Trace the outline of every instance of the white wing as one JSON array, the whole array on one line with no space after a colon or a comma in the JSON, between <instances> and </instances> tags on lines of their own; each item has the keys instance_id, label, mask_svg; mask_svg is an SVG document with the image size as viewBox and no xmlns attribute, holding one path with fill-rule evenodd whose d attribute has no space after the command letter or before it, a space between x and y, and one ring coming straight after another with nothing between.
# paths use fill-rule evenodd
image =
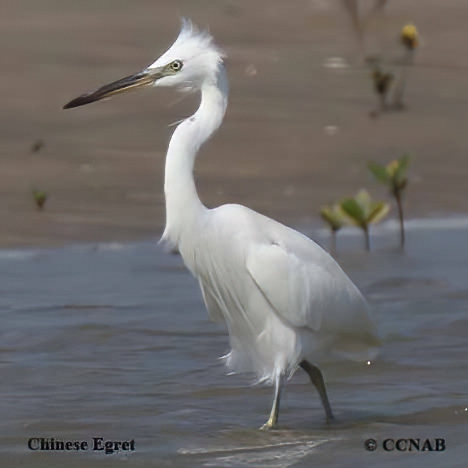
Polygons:
<instances>
[{"instance_id":1,"label":"white wing","mask_svg":"<svg viewBox=\"0 0 468 468\"><path fill-rule=\"evenodd\" d=\"M287 245L276 243L257 245L251 249L246 260L246 266L252 278L273 309L285 323L298 328L307 328L329 334L377 335L376 328L370 315L368 305L356 287L339 266L331 257L310 240L292 230L287 230L291 238Z\"/></svg>"}]
</instances>

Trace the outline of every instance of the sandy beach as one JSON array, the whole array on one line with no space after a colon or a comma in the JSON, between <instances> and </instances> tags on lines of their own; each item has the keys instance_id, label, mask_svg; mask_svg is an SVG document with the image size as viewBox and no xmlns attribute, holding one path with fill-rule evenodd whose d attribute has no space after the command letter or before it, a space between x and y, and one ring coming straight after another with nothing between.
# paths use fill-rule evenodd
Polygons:
<instances>
[{"instance_id":1,"label":"sandy beach","mask_svg":"<svg viewBox=\"0 0 468 468\"><path fill-rule=\"evenodd\" d=\"M291 225L320 225L319 208L366 186L377 197L386 197L385 190L374 182L365 167L368 160L386 162L407 152L415 154L406 204L408 217L440 217L465 214L468 210L466 149L468 142L464 119L468 105L465 74L468 67L468 57L464 52L467 36L468 5L463 0L426 1L423 9L417 0L391 0L384 16L374 18L365 35L367 53L382 53L391 70L404 52L397 39L401 27L410 20L416 23L423 39L409 78L406 96L407 110L370 118L368 113L377 106L369 75L348 19L336 1L311 0L294 2L233 0L203 1L141 0L124 2L96 1L21 0L2 5L0 50L3 58L0 87L3 99L0 114L0 215L2 219L0 246L47 246L89 241L141 240L158 238L164 225L163 171L165 151L173 128L169 125L191 114L197 104L197 96L181 96L170 90L145 90L68 112L61 107L77 95L141 69L166 50L178 33L181 16L189 17L202 27L208 27L226 52L231 91L227 115L221 129L202 150L195 169L201 197L208 207L236 201ZM31 192L35 188L49 193L44 212L37 212ZM326 67L332 57L341 57L344 68ZM30 147L38 138L46 143L41 151L32 153Z\"/></svg>"}]
</instances>

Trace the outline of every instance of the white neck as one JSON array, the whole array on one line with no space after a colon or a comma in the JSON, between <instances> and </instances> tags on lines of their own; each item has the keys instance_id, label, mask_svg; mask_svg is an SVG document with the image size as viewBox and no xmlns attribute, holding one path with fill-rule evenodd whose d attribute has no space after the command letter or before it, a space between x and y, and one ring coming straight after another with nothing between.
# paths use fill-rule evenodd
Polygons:
<instances>
[{"instance_id":1,"label":"white neck","mask_svg":"<svg viewBox=\"0 0 468 468\"><path fill-rule=\"evenodd\" d=\"M175 248L179 243L180 237L186 229L191 227L201 212L206 210L199 198L196 189L193 174L193 168L197 152L203 143L217 130L223 119L227 105L228 87L227 79L224 67L220 65L215 79L206 80L201 87L201 103L195 114L182 122L176 129L170 141L166 158L165 176L166 226L162 239L171 243Z\"/></svg>"}]
</instances>

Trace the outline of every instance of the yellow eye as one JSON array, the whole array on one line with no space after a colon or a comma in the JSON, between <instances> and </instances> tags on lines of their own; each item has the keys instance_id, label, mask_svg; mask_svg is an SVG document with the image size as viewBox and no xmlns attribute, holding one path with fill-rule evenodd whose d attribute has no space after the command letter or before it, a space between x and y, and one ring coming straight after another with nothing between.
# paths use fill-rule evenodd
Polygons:
<instances>
[{"instance_id":1,"label":"yellow eye","mask_svg":"<svg viewBox=\"0 0 468 468\"><path fill-rule=\"evenodd\" d=\"M174 60L174 61L170 63L170 68L174 71L179 71L182 69L183 63L179 60Z\"/></svg>"}]
</instances>

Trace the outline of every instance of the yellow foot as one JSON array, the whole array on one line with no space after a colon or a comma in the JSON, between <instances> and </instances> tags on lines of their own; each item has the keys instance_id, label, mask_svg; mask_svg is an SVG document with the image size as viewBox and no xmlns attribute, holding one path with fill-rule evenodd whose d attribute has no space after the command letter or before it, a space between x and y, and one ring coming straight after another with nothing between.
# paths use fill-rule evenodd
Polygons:
<instances>
[{"instance_id":1,"label":"yellow foot","mask_svg":"<svg viewBox=\"0 0 468 468\"><path fill-rule=\"evenodd\" d=\"M260 430L272 430L274 428L275 424L276 423L269 419L265 424L260 427Z\"/></svg>"}]
</instances>

